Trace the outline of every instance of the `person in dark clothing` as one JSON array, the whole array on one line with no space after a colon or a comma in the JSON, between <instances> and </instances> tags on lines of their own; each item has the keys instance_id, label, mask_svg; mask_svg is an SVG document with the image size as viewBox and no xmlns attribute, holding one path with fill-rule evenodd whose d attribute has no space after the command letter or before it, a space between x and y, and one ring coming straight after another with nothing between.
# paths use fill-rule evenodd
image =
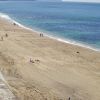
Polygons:
<instances>
[{"instance_id":1,"label":"person in dark clothing","mask_svg":"<svg viewBox=\"0 0 100 100\"><path fill-rule=\"evenodd\" d=\"M8 37L8 34L6 32L5 36Z\"/></svg>"},{"instance_id":2,"label":"person in dark clothing","mask_svg":"<svg viewBox=\"0 0 100 100\"><path fill-rule=\"evenodd\" d=\"M68 99L69 100L71 100L70 96Z\"/></svg>"}]
</instances>

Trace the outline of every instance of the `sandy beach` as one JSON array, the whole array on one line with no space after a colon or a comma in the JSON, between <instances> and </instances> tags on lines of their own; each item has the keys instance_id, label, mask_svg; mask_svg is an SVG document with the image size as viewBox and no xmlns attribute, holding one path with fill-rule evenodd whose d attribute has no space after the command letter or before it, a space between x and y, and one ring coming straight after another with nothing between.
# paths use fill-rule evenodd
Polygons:
<instances>
[{"instance_id":1,"label":"sandy beach","mask_svg":"<svg viewBox=\"0 0 100 100\"><path fill-rule=\"evenodd\" d=\"M35 32L30 31L22 28L17 25L12 24L1 18L0 19L0 69L9 85L14 95L20 99L17 100L100 100L100 52L93 51L93 50L74 45L61 42L58 41L47 37L46 36L40 37L40 35Z\"/></svg>"}]
</instances>

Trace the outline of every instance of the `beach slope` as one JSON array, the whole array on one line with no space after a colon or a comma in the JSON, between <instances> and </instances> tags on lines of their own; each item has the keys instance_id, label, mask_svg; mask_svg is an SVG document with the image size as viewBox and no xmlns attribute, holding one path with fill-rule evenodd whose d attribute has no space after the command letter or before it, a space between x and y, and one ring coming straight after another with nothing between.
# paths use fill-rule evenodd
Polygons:
<instances>
[{"instance_id":1,"label":"beach slope","mask_svg":"<svg viewBox=\"0 0 100 100\"><path fill-rule=\"evenodd\" d=\"M100 100L100 52L97 52L89 49L74 45L61 42L58 41L44 36L40 38L40 35L35 32L30 31L26 29L22 28L15 24L7 22L7 21L1 18L0 19L0 69L9 85L10 85L11 89L15 96L16 96L21 100Z\"/></svg>"}]
</instances>

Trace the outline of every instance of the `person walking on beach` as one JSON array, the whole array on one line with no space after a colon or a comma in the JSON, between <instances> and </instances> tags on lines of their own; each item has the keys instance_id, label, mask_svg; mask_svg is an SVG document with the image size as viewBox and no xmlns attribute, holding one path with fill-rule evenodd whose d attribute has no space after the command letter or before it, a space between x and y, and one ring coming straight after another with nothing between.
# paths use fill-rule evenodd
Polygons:
<instances>
[{"instance_id":1,"label":"person walking on beach","mask_svg":"<svg viewBox=\"0 0 100 100\"><path fill-rule=\"evenodd\" d=\"M70 96L68 99L69 100L71 100Z\"/></svg>"},{"instance_id":2,"label":"person walking on beach","mask_svg":"<svg viewBox=\"0 0 100 100\"><path fill-rule=\"evenodd\" d=\"M42 36L43 38L43 33Z\"/></svg>"},{"instance_id":3,"label":"person walking on beach","mask_svg":"<svg viewBox=\"0 0 100 100\"><path fill-rule=\"evenodd\" d=\"M40 36L41 38L41 34L40 32Z\"/></svg>"},{"instance_id":4,"label":"person walking on beach","mask_svg":"<svg viewBox=\"0 0 100 100\"><path fill-rule=\"evenodd\" d=\"M8 37L8 34L6 32L5 36Z\"/></svg>"},{"instance_id":5,"label":"person walking on beach","mask_svg":"<svg viewBox=\"0 0 100 100\"><path fill-rule=\"evenodd\" d=\"M43 33L40 33L40 37L43 37Z\"/></svg>"},{"instance_id":6,"label":"person walking on beach","mask_svg":"<svg viewBox=\"0 0 100 100\"><path fill-rule=\"evenodd\" d=\"M1 38L1 41L3 41L3 35Z\"/></svg>"}]
</instances>

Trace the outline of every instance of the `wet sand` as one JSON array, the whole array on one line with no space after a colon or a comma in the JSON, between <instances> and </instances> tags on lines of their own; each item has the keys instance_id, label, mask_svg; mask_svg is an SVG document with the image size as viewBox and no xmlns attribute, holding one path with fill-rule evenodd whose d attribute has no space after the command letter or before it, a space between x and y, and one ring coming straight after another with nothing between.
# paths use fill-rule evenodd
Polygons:
<instances>
[{"instance_id":1,"label":"wet sand","mask_svg":"<svg viewBox=\"0 0 100 100\"><path fill-rule=\"evenodd\" d=\"M48 38L49 37L40 37L40 35L35 32L30 31L22 28L17 25L14 25L1 18L0 21L0 37L4 37L2 38L4 39L0 38L0 69L11 88L11 89L15 96L16 96L21 100L68 100L69 96L72 100L100 100L100 52L97 52L89 49L74 45L60 42L56 40ZM7 34L8 36L5 35Z\"/></svg>"}]
</instances>

